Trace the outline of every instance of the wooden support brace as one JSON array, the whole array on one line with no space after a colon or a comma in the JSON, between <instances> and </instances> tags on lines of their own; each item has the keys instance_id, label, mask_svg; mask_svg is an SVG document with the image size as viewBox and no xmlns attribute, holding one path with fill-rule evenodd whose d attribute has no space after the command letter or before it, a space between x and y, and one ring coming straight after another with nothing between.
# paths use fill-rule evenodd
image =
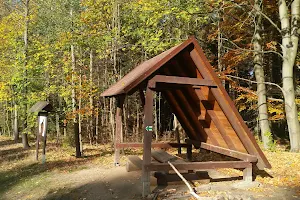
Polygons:
<instances>
[{"instance_id":1,"label":"wooden support brace","mask_svg":"<svg viewBox=\"0 0 300 200\"><path fill-rule=\"evenodd\" d=\"M201 142L201 148L212 151L225 155L231 157L239 159L250 162L255 162L257 161L257 157L246 153L244 153L237 151L228 149L213 145Z\"/></svg>"},{"instance_id":2,"label":"wooden support brace","mask_svg":"<svg viewBox=\"0 0 300 200\"><path fill-rule=\"evenodd\" d=\"M228 149L210 144L209 144L202 142L197 141L188 139L186 139L187 144L201 145L199 146L203 149L204 149L218 153L231 157L239 159L250 162L255 162L258 160L256 156L241 152L233 150Z\"/></svg>"}]
</instances>

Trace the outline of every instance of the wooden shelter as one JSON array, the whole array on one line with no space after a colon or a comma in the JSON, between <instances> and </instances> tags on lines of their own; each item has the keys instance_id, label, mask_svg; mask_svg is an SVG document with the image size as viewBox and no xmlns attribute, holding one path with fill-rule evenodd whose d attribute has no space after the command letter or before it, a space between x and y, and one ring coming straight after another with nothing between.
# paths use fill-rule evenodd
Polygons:
<instances>
[{"instance_id":1,"label":"wooden shelter","mask_svg":"<svg viewBox=\"0 0 300 200\"><path fill-rule=\"evenodd\" d=\"M172 169L168 163L157 163L151 162L151 148L160 147L160 148L179 147L177 146L186 147L190 153L192 144L195 148L201 148L239 159L240 161L196 162L174 162L174 166L179 170L203 170L219 168L239 168L244 169L244 179L252 180L252 165L256 164L259 169L267 168L271 168L270 164L256 142L254 137L243 120L203 52L196 39L193 36L184 42L139 65L115 84L101 94L104 97L117 97L115 152L115 164L119 163L119 149L126 147L143 147L142 175L143 189L143 196L150 194L150 171L167 171ZM185 144L167 143L152 143L153 107L153 93L158 90L163 94L189 138ZM144 136L143 143L121 143L122 120L121 116L124 99L126 95L130 95L136 91L140 92L141 99L144 105Z\"/></svg>"}]
</instances>

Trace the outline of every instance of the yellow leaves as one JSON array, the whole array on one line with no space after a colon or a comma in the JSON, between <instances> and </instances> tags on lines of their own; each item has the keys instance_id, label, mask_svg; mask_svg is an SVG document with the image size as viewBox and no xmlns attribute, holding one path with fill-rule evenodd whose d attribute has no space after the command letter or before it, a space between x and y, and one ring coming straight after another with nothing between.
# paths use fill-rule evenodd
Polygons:
<instances>
[{"instance_id":1,"label":"yellow leaves","mask_svg":"<svg viewBox=\"0 0 300 200\"><path fill-rule=\"evenodd\" d=\"M299 187L300 183L300 175L299 171L300 165L300 154L287 152L265 152L266 155L270 162L272 166L272 168L267 170L268 174L269 174L274 178L268 177L263 177L259 175L257 178L258 181L266 184L270 184L274 186L276 186Z\"/></svg>"}]
</instances>

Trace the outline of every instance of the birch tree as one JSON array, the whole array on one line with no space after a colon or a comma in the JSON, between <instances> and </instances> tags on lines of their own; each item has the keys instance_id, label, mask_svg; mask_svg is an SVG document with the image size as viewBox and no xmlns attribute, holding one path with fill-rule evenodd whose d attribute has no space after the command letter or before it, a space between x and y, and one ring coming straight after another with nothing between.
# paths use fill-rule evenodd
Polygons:
<instances>
[{"instance_id":1,"label":"birch tree","mask_svg":"<svg viewBox=\"0 0 300 200\"><path fill-rule=\"evenodd\" d=\"M281 29L282 41L281 45L283 57L282 68L282 75L283 89L285 101L285 109L288 128L290 140L291 152L298 152L300 148L300 125L299 125L297 108L295 100L295 90L293 68L294 70L295 61L298 49L299 31L300 9L300 0L293 0L290 8L291 16L289 12L289 8L285 0L278 0L279 8L279 13L281 25Z\"/></svg>"},{"instance_id":2,"label":"birch tree","mask_svg":"<svg viewBox=\"0 0 300 200\"><path fill-rule=\"evenodd\" d=\"M261 33L262 29L262 20L261 11L262 1L260 0L255 0L255 2L254 7L256 11L255 14L255 18L256 26L253 40L254 54L254 70L256 81L258 82L257 86L258 106L258 113L261 135L263 143L265 149L268 149L270 144L271 138L269 133L271 132L269 123L268 118L268 111L266 94L265 77L263 65L262 41Z\"/></svg>"}]
</instances>

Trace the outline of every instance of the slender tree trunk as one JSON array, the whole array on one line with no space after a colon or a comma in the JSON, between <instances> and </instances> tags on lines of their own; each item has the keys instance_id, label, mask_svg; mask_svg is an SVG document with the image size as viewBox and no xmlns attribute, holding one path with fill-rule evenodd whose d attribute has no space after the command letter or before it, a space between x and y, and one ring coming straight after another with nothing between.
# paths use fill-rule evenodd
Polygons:
<instances>
[{"instance_id":1,"label":"slender tree trunk","mask_svg":"<svg viewBox=\"0 0 300 200\"><path fill-rule=\"evenodd\" d=\"M283 86L285 102L285 109L288 127L290 139L291 152L298 152L300 149L300 127L299 125L297 107L295 101L295 89L293 75L293 70L297 53L298 47L298 42L300 14L300 0L294 0L291 5L291 20L290 18L287 5L285 0L279 0L279 13L281 22L282 40L282 47L283 57L282 72Z\"/></svg>"},{"instance_id":2,"label":"slender tree trunk","mask_svg":"<svg viewBox=\"0 0 300 200\"><path fill-rule=\"evenodd\" d=\"M98 127L99 129L99 117L98 106L96 109L95 115L96 115L95 124L95 128L96 142L96 146L98 144L99 136Z\"/></svg>"},{"instance_id":3,"label":"slender tree trunk","mask_svg":"<svg viewBox=\"0 0 300 200\"><path fill-rule=\"evenodd\" d=\"M83 152L82 135L82 117L81 112L79 112L78 115L78 120L79 136L79 144L80 148L81 156L83 156ZM79 81L79 94L78 107L79 111L81 111L82 107L82 96L81 98L82 94L82 73L80 68Z\"/></svg>"},{"instance_id":4,"label":"slender tree trunk","mask_svg":"<svg viewBox=\"0 0 300 200\"><path fill-rule=\"evenodd\" d=\"M19 136L18 125L18 107L15 101L14 102L14 121L13 125L14 139L14 140L16 144L19 140Z\"/></svg>"},{"instance_id":5,"label":"slender tree trunk","mask_svg":"<svg viewBox=\"0 0 300 200\"><path fill-rule=\"evenodd\" d=\"M94 115L93 108L94 110L93 105L93 50L90 50L90 63L89 67L90 73L90 95L89 99L90 107L90 114L89 127L89 131L88 129L90 137L91 138L94 137L94 133L93 120L93 113ZM92 143L92 140L90 139L90 143Z\"/></svg>"},{"instance_id":6,"label":"slender tree trunk","mask_svg":"<svg viewBox=\"0 0 300 200\"><path fill-rule=\"evenodd\" d=\"M73 113L75 116L73 121L74 123L74 131L75 139L76 153L76 157L81 157L82 155L80 141L81 138L80 133L78 119L77 107L76 102L76 98L75 83L76 65L75 55L73 42L72 41L71 48L71 57L72 73L72 77L71 81L72 87L72 107ZM73 8L71 8L70 12L70 16L72 20L72 30L73 28ZM73 30L72 31L73 33Z\"/></svg>"},{"instance_id":7,"label":"slender tree trunk","mask_svg":"<svg viewBox=\"0 0 300 200\"><path fill-rule=\"evenodd\" d=\"M59 115L56 111L55 116L56 131L57 143L59 143L60 139L60 132L59 119Z\"/></svg>"},{"instance_id":8,"label":"slender tree trunk","mask_svg":"<svg viewBox=\"0 0 300 200\"><path fill-rule=\"evenodd\" d=\"M10 114L8 101L6 101L6 109L5 107L6 113L6 117L5 124L8 134L8 136L11 136L10 121Z\"/></svg>"},{"instance_id":9,"label":"slender tree trunk","mask_svg":"<svg viewBox=\"0 0 300 200\"><path fill-rule=\"evenodd\" d=\"M61 99L58 95L57 99L58 97L58 112L55 113L55 116L56 120L55 119L56 126L57 142L58 144L60 141L61 133L60 129L60 125L59 123L60 119L59 114L61 110Z\"/></svg>"},{"instance_id":10,"label":"slender tree trunk","mask_svg":"<svg viewBox=\"0 0 300 200\"><path fill-rule=\"evenodd\" d=\"M28 121L27 116L28 109L27 94L27 71L28 53L28 35L29 17L29 0L25 0L25 16L24 14L25 21L24 40L24 67L25 89L24 96L25 101L24 116L25 120L24 122L24 126L25 132L27 129L27 125ZM27 133L23 133L22 136L22 140L23 148L26 149L30 147L28 142L28 138Z\"/></svg>"},{"instance_id":11,"label":"slender tree trunk","mask_svg":"<svg viewBox=\"0 0 300 200\"><path fill-rule=\"evenodd\" d=\"M260 0L255 0L255 5L254 5L256 12L256 31L254 35L253 45L256 52L254 52L254 70L256 81L258 82L257 86L258 104L258 115L260 127L262 141L265 149L269 148L270 141L272 140L271 136L269 133L271 132L268 119L268 110L266 96L266 87L264 83L262 82L265 82L265 78L263 66L263 54L261 53L262 49L261 43L262 43L261 33L262 27L261 11L261 7L262 1Z\"/></svg>"}]
</instances>

